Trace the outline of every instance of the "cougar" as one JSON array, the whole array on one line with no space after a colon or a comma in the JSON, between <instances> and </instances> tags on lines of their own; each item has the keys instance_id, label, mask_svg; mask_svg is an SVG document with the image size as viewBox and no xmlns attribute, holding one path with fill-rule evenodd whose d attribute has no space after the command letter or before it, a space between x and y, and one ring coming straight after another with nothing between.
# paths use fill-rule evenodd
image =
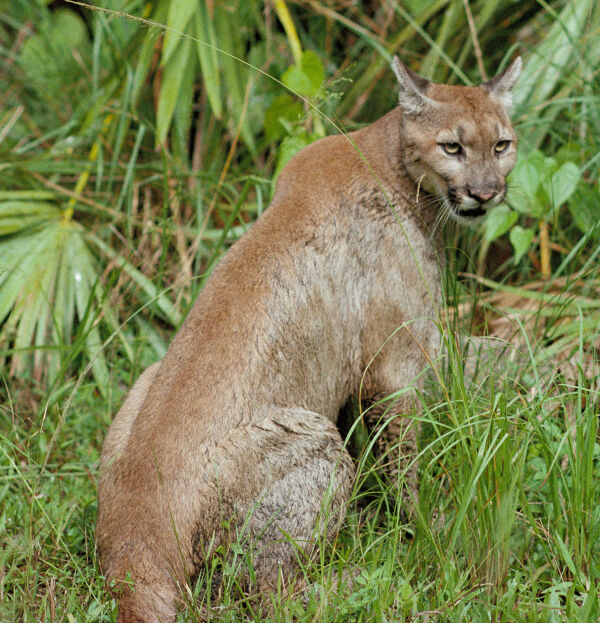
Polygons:
<instances>
[{"instance_id":1,"label":"cougar","mask_svg":"<svg viewBox=\"0 0 600 623\"><path fill-rule=\"evenodd\" d=\"M416 486L414 425L415 393L428 359L435 358L440 340L436 309L441 299L441 247L438 231L447 219L472 224L505 198L507 175L515 165L517 140L509 119L511 92L522 67L520 58L491 80L477 87L441 85L425 80L394 58L392 65L399 87L399 105L374 123L353 133L322 138L297 153L280 174L271 204L244 236L234 244L210 277L162 361L145 370L134 385L108 431L102 451L98 488L97 544L102 568L118 600L118 622L174 622L181 588L235 539L254 560L246 580L258 593L275 589L298 569L298 557L310 557L315 542L336 536L353 486L353 464L336 425L340 410L358 391L378 432L382 454L394 448L389 470L410 489ZM396 392L392 407L381 399Z\"/></svg>"}]
</instances>

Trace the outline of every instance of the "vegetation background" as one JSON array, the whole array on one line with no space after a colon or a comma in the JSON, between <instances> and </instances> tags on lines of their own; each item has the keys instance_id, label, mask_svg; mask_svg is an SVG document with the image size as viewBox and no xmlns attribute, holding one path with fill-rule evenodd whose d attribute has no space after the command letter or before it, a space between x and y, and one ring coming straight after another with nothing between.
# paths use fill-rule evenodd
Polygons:
<instances>
[{"instance_id":1,"label":"vegetation background","mask_svg":"<svg viewBox=\"0 0 600 623\"><path fill-rule=\"evenodd\" d=\"M389 63L394 53L427 78L461 84L480 83L520 52L526 65L515 92L514 121L522 142L507 204L492 212L481 230L448 229L447 307L442 324L448 353L423 399L419 505L411 522L402 521L394 495L370 467L370 442L358 429L357 497L338 543L320 548L318 561L302 561L314 588L306 605L296 596L273 595L272 613L264 612L235 586L242 557L236 549L222 563L227 587L219 604L211 603L202 590L211 570L184 594L190 605L182 620L417 621L596 621L600 616L600 516L597 363L599 330L600 162L600 6L592 0L267 0L99 0L92 6L68 1L0 0L0 621L115 621L116 608L106 597L94 546L97 465L103 436L125 393L143 368L160 357L218 259L268 205L279 170L297 150L320 136L361 127L395 106L396 91ZM511 342L522 354L498 368L473 353L469 365L480 368L471 382L462 365L469 355L454 337L457 328ZM351 593L337 589L331 570L358 569Z\"/></svg>"}]
</instances>

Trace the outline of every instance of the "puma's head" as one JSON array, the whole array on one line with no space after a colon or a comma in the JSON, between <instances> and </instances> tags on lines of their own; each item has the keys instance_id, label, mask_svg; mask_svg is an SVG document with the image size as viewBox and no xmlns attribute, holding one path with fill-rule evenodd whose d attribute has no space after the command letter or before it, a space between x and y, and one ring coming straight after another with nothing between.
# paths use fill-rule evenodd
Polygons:
<instances>
[{"instance_id":1,"label":"puma's head","mask_svg":"<svg viewBox=\"0 0 600 623\"><path fill-rule=\"evenodd\" d=\"M441 198L444 207L457 221L470 222L484 215L487 209L501 202L506 194L506 177L515 164L517 139L508 116L512 98L511 92L521 70L522 63L519 56L505 71L478 87L467 87L435 84L414 73L394 57L392 66L398 80L400 89L399 103L403 110L403 135L405 142L402 151L403 164L419 187Z\"/></svg>"}]
</instances>

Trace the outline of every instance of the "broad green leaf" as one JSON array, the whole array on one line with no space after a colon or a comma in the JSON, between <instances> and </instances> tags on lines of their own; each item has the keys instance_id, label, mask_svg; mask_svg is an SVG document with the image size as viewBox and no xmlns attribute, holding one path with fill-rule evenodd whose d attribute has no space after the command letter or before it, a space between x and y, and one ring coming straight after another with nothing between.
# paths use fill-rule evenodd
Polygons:
<instances>
[{"instance_id":1,"label":"broad green leaf","mask_svg":"<svg viewBox=\"0 0 600 623\"><path fill-rule=\"evenodd\" d=\"M11 242L16 244L0 245L0 298L0 323L6 318L18 297L22 294L24 285L36 283L44 262L44 255L54 243L58 224L51 224L31 235L17 236ZM12 246L14 252L9 255L4 253Z\"/></svg>"},{"instance_id":2,"label":"broad green leaf","mask_svg":"<svg viewBox=\"0 0 600 623\"><path fill-rule=\"evenodd\" d=\"M295 94L305 96L309 96L313 94L312 85L309 77L297 66L293 65L286 70L282 76L282 82Z\"/></svg>"},{"instance_id":3,"label":"broad green leaf","mask_svg":"<svg viewBox=\"0 0 600 623\"><path fill-rule=\"evenodd\" d=\"M40 371L46 370L51 378L62 369L61 353L73 353L70 349L60 349L64 345L72 345L72 331L76 318L81 328L81 348L92 364L92 370L102 393L107 390L108 372L104 356L100 349L100 328L94 324L101 322L114 332L118 327L111 310L103 308L106 294L99 283L99 267L83 237L83 229L74 221L64 221L59 218L46 224L44 228L30 235L17 235L0 244L0 258L7 250L12 250L6 266L6 278L0 281L0 319L6 319L2 327L3 337L10 335L13 340L12 364L14 372L30 368Z\"/></svg>"},{"instance_id":4,"label":"broad green leaf","mask_svg":"<svg viewBox=\"0 0 600 623\"><path fill-rule=\"evenodd\" d=\"M159 29L151 28L145 32L143 42L140 47L135 65L135 71L132 83L132 97L134 101L137 101L144 87L148 74L158 38L161 35ZM151 17L155 23L161 24L165 22L169 5L168 0L164 0L158 3Z\"/></svg>"},{"instance_id":5,"label":"broad green leaf","mask_svg":"<svg viewBox=\"0 0 600 623\"><path fill-rule=\"evenodd\" d=\"M596 0L579 0L575 2L567 2L554 21L541 44L533 47L513 92L514 105L517 109L526 108L532 110L538 105L547 103L553 90L559 82L564 80L567 74L566 67L573 58L580 60L581 56L580 46L591 10ZM547 131L546 124L539 124L531 129L533 143L537 145ZM544 118L550 118L558 113L559 107L554 107L544 114Z\"/></svg>"},{"instance_id":6,"label":"broad green leaf","mask_svg":"<svg viewBox=\"0 0 600 623\"><path fill-rule=\"evenodd\" d=\"M181 36L187 34L187 28L195 11L198 7L198 3L187 0L170 0L167 21L167 26L169 29L166 33L161 59L161 65L166 66L177 47L185 39Z\"/></svg>"},{"instance_id":7,"label":"broad green leaf","mask_svg":"<svg viewBox=\"0 0 600 623\"><path fill-rule=\"evenodd\" d=\"M74 292L77 314L85 342L85 354L91 364L93 374L98 384L98 388L104 396L108 390L109 378L108 370L102 347L102 340L97 324L102 312L101 308L97 305L93 297L98 294L98 272L95 259L84 239L79 231L71 231L69 249L70 261L75 282Z\"/></svg>"},{"instance_id":8,"label":"broad green leaf","mask_svg":"<svg viewBox=\"0 0 600 623\"><path fill-rule=\"evenodd\" d=\"M16 267L19 267L26 259L31 257L33 251L39 243L43 232L35 231L12 237L6 238L0 240L0 288L14 271ZM5 302L5 297L0 289L0 310ZM0 323L3 318L0 312Z\"/></svg>"},{"instance_id":9,"label":"broad green leaf","mask_svg":"<svg viewBox=\"0 0 600 623\"><path fill-rule=\"evenodd\" d=\"M583 233L587 233L594 229L596 235L600 234L600 188L598 185L591 187L582 184L577 190L572 201L569 202L569 210L578 229Z\"/></svg>"},{"instance_id":10,"label":"broad green leaf","mask_svg":"<svg viewBox=\"0 0 600 623\"><path fill-rule=\"evenodd\" d=\"M545 157L543 163L543 172L546 177L551 177L558 169L558 164L556 159L552 157Z\"/></svg>"},{"instance_id":11,"label":"broad green leaf","mask_svg":"<svg viewBox=\"0 0 600 623\"><path fill-rule=\"evenodd\" d=\"M508 206L500 205L489 212L485 220L484 227L484 236L487 241L491 242L505 233L513 226L518 219L518 215L517 212L511 210Z\"/></svg>"},{"instance_id":12,"label":"broad green leaf","mask_svg":"<svg viewBox=\"0 0 600 623\"><path fill-rule=\"evenodd\" d=\"M519 262L522 257L530 247L535 233L533 229L529 228L524 228L519 225L515 225L510 231L509 238L515 252L515 256L514 260L515 264Z\"/></svg>"},{"instance_id":13,"label":"broad green leaf","mask_svg":"<svg viewBox=\"0 0 600 623\"><path fill-rule=\"evenodd\" d=\"M558 169L557 161L551 157L545 157L540 168L540 185L536 194L537 202L540 208L531 214L539 218L549 213L553 204L552 195L553 197L552 176Z\"/></svg>"},{"instance_id":14,"label":"broad green leaf","mask_svg":"<svg viewBox=\"0 0 600 623\"><path fill-rule=\"evenodd\" d=\"M56 204L33 201L20 201L16 200L0 202L0 236L11 234L41 224L50 219L57 218L61 215L61 211Z\"/></svg>"},{"instance_id":15,"label":"broad green leaf","mask_svg":"<svg viewBox=\"0 0 600 623\"><path fill-rule=\"evenodd\" d=\"M523 158L518 161L508 179L510 189L515 188L516 191L515 196L524 195L531 200L535 196L540 180L538 169L529 159Z\"/></svg>"},{"instance_id":16,"label":"broad green leaf","mask_svg":"<svg viewBox=\"0 0 600 623\"><path fill-rule=\"evenodd\" d=\"M197 59L191 53L189 62L180 84L179 94L174 112L172 133L174 150L180 161L184 162L189 158L188 147L189 136L191 125L194 94L193 92L196 73Z\"/></svg>"},{"instance_id":17,"label":"broad green leaf","mask_svg":"<svg viewBox=\"0 0 600 623\"><path fill-rule=\"evenodd\" d=\"M583 163L592 156L592 152L588 148L586 144L570 139L568 143L560 147L553 155L559 167L568 162Z\"/></svg>"},{"instance_id":18,"label":"broad green leaf","mask_svg":"<svg viewBox=\"0 0 600 623\"><path fill-rule=\"evenodd\" d=\"M545 155L538 150L533 150L526 155L519 156L516 166L509 176L508 193L508 201L513 208L522 214L533 215L539 218L548 211L548 201L541 189L542 183L545 176L544 171Z\"/></svg>"},{"instance_id":19,"label":"broad green leaf","mask_svg":"<svg viewBox=\"0 0 600 623\"><path fill-rule=\"evenodd\" d=\"M544 219L551 211L551 206L548 194L545 186L541 184L535 197L529 204L527 215L537 219Z\"/></svg>"},{"instance_id":20,"label":"broad green leaf","mask_svg":"<svg viewBox=\"0 0 600 623\"><path fill-rule=\"evenodd\" d=\"M316 54L311 51L307 51L302 54L301 66L295 65L288 68L282 76L282 82L295 93L307 97L313 97L318 93L323 83L325 75L322 63Z\"/></svg>"},{"instance_id":21,"label":"broad green leaf","mask_svg":"<svg viewBox=\"0 0 600 623\"><path fill-rule=\"evenodd\" d=\"M219 46L226 54L219 55L220 63L223 69L224 88L229 106L237 125L244 113L240 132L242 139L253 153L255 149L254 136L249 121L249 107L244 108L245 93L249 76L248 68L236 59L244 57L246 45L243 34L238 27L238 15L234 12L229 11L223 3L219 3L215 6L214 21L215 31ZM253 63L258 66L263 65L263 61ZM247 60L252 61L251 55ZM255 46L251 51L256 50Z\"/></svg>"},{"instance_id":22,"label":"broad green leaf","mask_svg":"<svg viewBox=\"0 0 600 623\"><path fill-rule=\"evenodd\" d=\"M301 64L302 72L309 78L313 91L312 95L316 95L316 94L322 86L325 79L325 73L323 65L318 55L309 49L302 54Z\"/></svg>"},{"instance_id":23,"label":"broad green leaf","mask_svg":"<svg viewBox=\"0 0 600 623\"><path fill-rule=\"evenodd\" d=\"M40 244L35 247L25 261L16 266L9 279L0 288L0 297L9 296L9 315L3 328L4 335L14 333L12 368L14 372L21 372L34 360L34 347L46 345L45 338L40 344L35 344L35 335L46 337L47 325L39 328L38 324L48 317L45 313L51 303L51 293L60 257L60 225L56 224L46 228L38 237ZM17 288L16 292L13 288L13 283Z\"/></svg>"},{"instance_id":24,"label":"broad green leaf","mask_svg":"<svg viewBox=\"0 0 600 623\"><path fill-rule=\"evenodd\" d=\"M53 320L54 328L57 338L56 343L70 343L73 333L73 328L75 321L75 297L74 290L77 286L77 283L73 277L73 272L74 267L70 259L70 250L73 246L68 239L69 231L73 228L65 227L63 234L65 241L63 244L63 250L57 275L54 297L53 312L54 316Z\"/></svg>"},{"instance_id":25,"label":"broad green leaf","mask_svg":"<svg viewBox=\"0 0 600 623\"><path fill-rule=\"evenodd\" d=\"M222 115L222 106L218 60L216 48L216 38L213 23L208 12L205 0L198 3L195 15L196 36L199 40L197 43L197 50L203 77L204 87L213 112L219 120Z\"/></svg>"},{"instance_id":26,"label":"broad green leaf","mask_svg":"<svg viewBox=\"0 0 600 623\"><path fill-rule=\"evenodd\" d=\"M541 151L537 149L533 149L527 154L526 159L535 166L540 175L541 175L544 170L544 166L546 158L546 155Z\"/></svg>"},{"instance_id":27,"label":"broad green leaf","mask_svg":"<svg viewBox=\"0 0 600 623\"><path fill-rule=\"evenodd\" d=\"M81 18L71 10L62 8L57 10L50 23L42 22L38 25L38 34L27 37L20 50L18 60L25 74L29 88L33 86L43 100L53 99L68 100L69 89L65 89L65 84L70 87L80 79L83 71L76 57L81 59L89 45L86 26Z\"/></svg>"},{"instance_id":28,"label":"broad green leaf","mask_svg":"<svg viewBox=\"0 0 600 623\"><path fill-rule=\"evenodd\" d=\"M52 33L53 45L60 41L60 45L70 50L79 50L87 38L87 28L82 18L72 10L64 8L59 8L54 13L54 17L52 29Z\"/></svg>"},{"instance_id":29,"label":"broad green leaf","mask_svg":"<svg viewBox=\"0 0 600 623\"><path fill-rule=\"evenodd\" d=\"M102 349L102 341L97 326L89 326L95 321L94 314L94 306L90 299L93 295L91 289L83 286L83 281L75 290L78 315L80 319L86 319L85 338L85 348L86 354L91 364L93 374L97 381L100 392L105 395L108 390L109 380L109 376L105 358Z\"/></svg>"},{"instance_id":30,"label":"broad green leaf","mask_svg":"<svg viewBox=\"0 0 600 623\"><path fill-rule=\"evenodd\" d=\"M309 137L304 136L290 136L285 139L281 145L279 152L277 166L273 178L273 182L276 181L283 168L295 154L299 152L304 147L310 143Z\"/></svg>"},{"instance_id":31,"label":"broad green leaf","mask_svg":"<svg viewBox=\"0 0 600 623\"><path fill-rule=\"evenodd\" d=\"M552 175L552 201L555 208L562 206L571 196L575 190L579 181L581 173L579 168L574 162L566 162L561 168Z\"/></svg>"},{"instance_id":32,"label":"broad green leaf","mask_svg":"<svg viewBox=\"0 0 600 623\"><path fill-rule=\"evenodd\" d=\"M184 40L180 44L172 56L170 61L165 67L163 71L163 76L158 104L157 121L157 140L158 144L163 144L170 126L177 102L180 95L180 88L184 73L189 62L190 56L192 52L192 42L189 40Z\"/></svg>"},{"instance_id":33,"label":"broad green leaf","mask_svg":"<svg viewBox=\"0 0 600 623\"><path fill-rule=\"evenodd\" d=\"M15 350L24 352L16 352L15 357L20 361L12 363L17 365L18 370L23 370L27 359L31 357L32 351L25 350L32 346L44 346L44 340L37 345L34 338L38 322L42 322L45 316L43 312L50 306L51 296L50 292L60 257L60 249L55 239L52 244L41 257L43 261L39 265L35 275L35 281L31 281L21 293L19 299L12 312L12 316L18 321L14 345ZM47 327L43 326L39 333L45 334Z\"/></svg>"},{"instance_id":34,"label":"broad green leaf","mask_svg":"<svg viewBox=\"0 0 600 623\"><path fill-rule=\"evenodd\" d=\"M285 123L292 123L297 121L301 118L303 110L301 103L286 93L279 96L274 99L265 114L264 128L266 137L269 142L280 140L286 133Z\"/></svg>"},{"instance_id":35,"label":"broad green leaf","mask_svg":"<svg viewBox=\"0 0 600 623\"><path fill-rule=\"evenodd\" d=\"M54 203L47 203L39 201L2 201L0 204L0 224L2 219L14 216L37 216L41 215L49 217L53 217L60 216L61 212L60 208Z\"/></svg>"},{"instance_id":36,"label":"broad green leaf","mask_svg":"<svg viewBox=\"0 0 600 623\"><path fill-rule=\"evenodd\" d=\"M46 74L50 73L44 70L49 66L54 65L54 60L49 53L48 48L40 35L35 35L26 39L21 48L18 59L28 79L35 83L41 88L48 78L48 83L54 87L56 81L50 81L51 76ZM39 59L45 59L45 63L40 70L40 66Z\"/></svg>"},{"instance_id":37,"label":"broad green leaf","mask_svg":"<svg viewBox=\"0 0 600 623\"><path fill-rule=\"evenodd\" d=\"M53 191L37 190L11 190L7 191L0 191L0 201L51 201L56 199L56 195Z\"/></svg>"},{"instance_id":38,"label":"broad green leaf","mask_svg":"<svg viewBox=\"0 0 600 623\"><path fill-rule=\"evenodd\" d=\"M27 215L29 216L9 217L0 219L0 236L4 236L13 234L17 232L26 230L36 226L38 226L48 219L46 218L35 215L36 216Z\"/></svg>"}]
</instances>

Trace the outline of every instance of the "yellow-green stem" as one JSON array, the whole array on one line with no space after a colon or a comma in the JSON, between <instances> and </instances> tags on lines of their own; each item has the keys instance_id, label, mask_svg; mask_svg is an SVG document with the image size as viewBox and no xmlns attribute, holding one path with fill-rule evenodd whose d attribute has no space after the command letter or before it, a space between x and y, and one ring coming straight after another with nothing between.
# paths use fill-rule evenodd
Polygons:
<instances>
[{"instance_id":1,"label":"yellow-green stem","mask_svg":"<svg viewBox=\"0 0 600 623\"><path fill-rule=\"evenodd\" d=\"M540 234L539 238L540 246L540 256L541 272L542 278L547 279L551 277L551 268L550 261L551 251L549 243L549 223L546 221L540 221L539 226Z\"/></svg>"},{"instance_id":2,"label":"yellow-green stem","mask_svg":"<svg viewBox=\"0 0 600 623\"><path fill-rule=\"evenodd\" d=\"M302 49L299 38L290 13L284 0L274 0L275 9L279 19L285 30L296 65L300 66L301 62Z\"/></svg>"},{"instance_id":3,"label":"yellow-green stem","mask_svg":"<svg viewBox=\"0 0 600 623\"><path fill-rule=\"evenodd\" d=\"M74 190L75 196L70 198L62 216L63 222L68 223L72 218L77 200L77 196L81 194L88 181L92 165L96 162L100 145L102 138L105 134L114 118L113 114L109 113L104 120L101 133L91 147L88 158L88 163L85 170L81 173L78 179Z\"/></svg>"}]
</instances>

